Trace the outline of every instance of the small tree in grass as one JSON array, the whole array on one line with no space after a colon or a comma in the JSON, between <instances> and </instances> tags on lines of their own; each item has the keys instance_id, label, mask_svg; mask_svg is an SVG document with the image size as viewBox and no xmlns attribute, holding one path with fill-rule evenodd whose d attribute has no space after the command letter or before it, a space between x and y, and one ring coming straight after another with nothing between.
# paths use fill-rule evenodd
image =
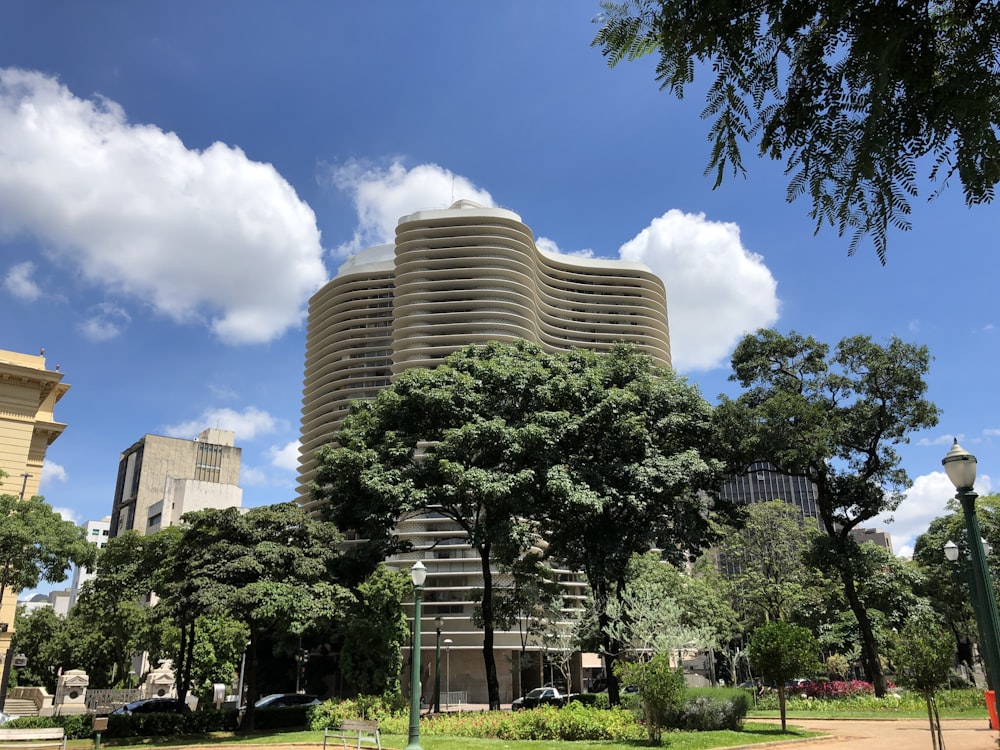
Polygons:
<instances>
[{"instance_id":1,"label":"small tree in grass","mask_svg":"<svg viewBox=\"0 0 1000 750\"><path fill-rule=\"evenodd\" d=\"M817 655L819 649L817 641L808 629L779 621L759 627L753 632L748 647L750 661L765 681L777 684L782 731L786 732L786 696L785 683L792 679L815 673L819 666Z\"/></svg>"},{"instance_id":2,"label":"small tree in grass","mask_svg":"<svg viewBox=\"0 0 1000 750\"><path fill-rule=\"evenodd\" d=\"M955 651L954 637L940 626L929 614L922 614L910 620L894 642L893 654L896 667L896 679L900 685L923 694L926 702L931 733L933 750L943 750L944 746L935 694L937 690L948 682Z\"/></svg>"},{"instance_id":3,"label":"small tree in grass","mask_svg":"<svg viewBox=\"0 0 1000 750\"><path fill-rule=\"evenodd\" d=\"M672 666L668 654L661 652L648 661L639 663L633 662L619 662L616 666L617 675L622 684L635 686L641 699L649 746L657 746L661 744L664 719L669 710L679 708L682 704L686 685L682 670Z\"/></svg>"}]
</instances>

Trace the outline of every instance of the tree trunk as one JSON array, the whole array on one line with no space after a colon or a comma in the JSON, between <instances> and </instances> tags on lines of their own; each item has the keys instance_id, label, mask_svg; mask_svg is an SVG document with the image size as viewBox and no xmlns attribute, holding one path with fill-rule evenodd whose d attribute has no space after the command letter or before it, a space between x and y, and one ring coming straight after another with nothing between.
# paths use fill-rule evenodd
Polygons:
<instances>
[{"instance_id":1,"label":"tree trunk","mask_svg":"<svg viewBox=\"0 0 1000 750\"><path fill-rule=\"evenodd\" d=\"M849 571L841 569L841 578L845 588L845 593L853 613L858 623L862 641L862 659L867 679L873 686L876 696L880 698L884 697L886 693L886 682L882 669L877 645L867 611L857 592L853 578Z\"/></svg>"},{"instance_id":2,"label":"tree trunk","mask_svg":"<svg viewBox=\"0 0 1000 750\"><path fill-rule=\"evenodd\" d=\"M196 621L192 620L189 624L189 633L187 641L187 651L185 657L184 668L182 672L179 676L181 678L183 687L183 693L180 697L184 700L190 688L191 682L191 674L193 666L193 653L195 644L196 626ZM178 693L180 694L180 684Z\"/></svg>"},{"instance_id":3,"label":"tree trunk","mask_svg":"<svg viewBox=\"0 0 1000 750\"><path fill-rule=\"evenodd\" d=\"M490 545L485 545L479 549L483 578L483 591L481 603L481 611L483 622L483 654L488 692L489 710L500 710L501 706L500 702L499 685L494 650L494 627L492 573L490 567Z\"/></svg>"},{"instance_id":4,"label":"tree trunk","mask_svg":"<svg viewBox=\"0 0 1000 750\"><path fill-rule=\"evenodd\" d=\"M254 704L257 698L257 651L258 635L255 629L250 627L249 657L246 672L246 710L239 728L241 732L248 733L253 732L255 723L255 709Z\"/></svg>"},{"instance_id":5,"label":"tree trunk","mask_svg":"<svg viewBox=\"0 0 1000 750\"><path fill-rule=\"evenodd\" d=\"M778 687L779 708L781 723L781 728L783 733L787 731L786 722L786 688L782 682Z\"/></svg>"},{"instance_id":6,"label":"tree trunk","mask_svg":"<svg viewBox=\"0 0 1000 750\"><path fill-rule=\"evenodd\" d=\"M187 644L188 632L185 622L181 621L180 626L180 639L175 668L175 680L177 688L178 697L181 701L185 700L187 692L187 686L183 679L185 664L188 652Z\"/></svg>"}]
</instances>

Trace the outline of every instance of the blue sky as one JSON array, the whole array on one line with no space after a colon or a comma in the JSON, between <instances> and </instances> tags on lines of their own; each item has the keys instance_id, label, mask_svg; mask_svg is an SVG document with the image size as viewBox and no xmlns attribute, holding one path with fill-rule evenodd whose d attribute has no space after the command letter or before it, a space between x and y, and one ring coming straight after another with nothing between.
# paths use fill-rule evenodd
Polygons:
<instances>
[{"instance_id":1,"label":"blue sky","mask_svg":"<svg viewBox=\"0 0 1000 750\"><path fill-rule=\"evenodd\" d=\"M994 376L998 369L995 207L965 208L957 183L932 201L928 184L914 204L913 231L891 236L887 267L881 267L869 243L848 258L846 242L827 229L814 236L807 203L786 204L782 165L748 156L749 178L730 179L717 191L703 174L709 149L699 80L682 103L657 89L651 59L609 69L592 40L598 3L521 0L502 3L412 2L46 2L13 0L4 4L0 46L0 347L33 354L42 348L72 386L56 413L69 427L50 450L41 490L49 502L80 522L110 513L119 453L147 432L192 438L203 427L233 428L243 449L244 504L252 506L293 499L307 299L352 251L389 239L399 215L466 197L515 210L550 250L643 260L665 279L675 364L711 400L728 389L728 355L742 332L772 325L829 341L858 333L928 344L934 357L929 395L943 410L942 422L901 451L914 487L890 526L897 552L905 552L953 492L939 465L954 435L980 459L980 491L992 489L1000 435Z\"/></svg>"}]
</instances>

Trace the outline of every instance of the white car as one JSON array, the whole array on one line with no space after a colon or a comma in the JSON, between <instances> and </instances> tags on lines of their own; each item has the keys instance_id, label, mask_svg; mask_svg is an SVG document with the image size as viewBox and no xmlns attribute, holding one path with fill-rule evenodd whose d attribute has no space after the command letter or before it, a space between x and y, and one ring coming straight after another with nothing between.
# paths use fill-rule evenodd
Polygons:
<instances>
[{"instance_id":1,"label":"white car","mask_svg":"<svg viewBox=\"0 0 1000 750\"><path fill-rule=\"evenodd\" d=\"M8 722L15 719L20 718L16 716L3 713L0 713L0 725L6 724Z\"/></svg>"}]
</instances>

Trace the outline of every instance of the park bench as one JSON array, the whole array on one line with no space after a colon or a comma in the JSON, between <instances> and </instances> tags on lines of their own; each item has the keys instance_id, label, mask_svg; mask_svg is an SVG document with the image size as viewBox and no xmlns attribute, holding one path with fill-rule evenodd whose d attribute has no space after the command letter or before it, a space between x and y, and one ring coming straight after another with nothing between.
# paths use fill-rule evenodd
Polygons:
<instances>
[{"instance_id":1,"label":"park bench","mask_svg":"<svg viewBox=\"0 0 1000 750\"><path fill-rule=\"evenodd\" d=\"M66 740L64 728L52 728L32 729L0 728L0 748L15 750L50 748L58 748L62 750L66 750Z\"/></svg>"},{"instance_id":2,"label":"park bench","mask_svg":"<svg viewBox=\"0 0 1000 750\"><path fill-rule=\"evenodd\" d=\"M352 742L356 739L356 749L360 750L362 743L372 745L381 750L381 746L379 730L379 725L378 721L356 720L344 720L337 729L325 728L323 747L326 750L328 738L340 738L344 749L348 747L347 740L350 735Z\"/></svg>"}]
</instances>

